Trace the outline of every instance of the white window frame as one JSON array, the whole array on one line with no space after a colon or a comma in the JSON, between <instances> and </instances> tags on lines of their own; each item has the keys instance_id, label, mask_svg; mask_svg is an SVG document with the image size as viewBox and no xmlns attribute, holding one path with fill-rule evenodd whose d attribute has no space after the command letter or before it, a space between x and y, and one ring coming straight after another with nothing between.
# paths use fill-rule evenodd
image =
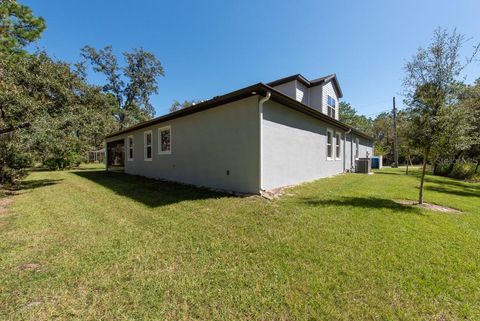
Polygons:
<instances>
[{"instance_id":1,"label":"white window frame","mask_svg":"<svg viewBox=\"0 0 480 321\"><path fill-rule=\"evenodd\" d=\"M169 125L167 126L166 126L158 128L158 154L161 155L167 155L171 154L172 148L172 133L171 126ZM170 134L170 149L167 151L162 151L162 145L161 132L167 130L168 130Z\"/></svg>"},{"instance_id":2,"label":"white window frame","mask_svg":"<svg viewBox=\"0 0 480 321\"><path fill-rule=\"evenodd\" d=\"M327 128L326 143L326 152L327 160L334 160L334 149L333 151L334 143L334 133L332 129ZM328 140L329 132L330 134L331 140L330 144L329 144ZM329 145L330 145L331 149L331 156L329 156Z\"/></svg>"},{"instance_id":3,"label":"white window frame","mask_svg":"<svg viewBox=\"0 0 480 321\"><path fill-rule=\"evenodd\" d=\"M133 135L129 135L128 137L127 135L127 160L129 161L133 161L134 159L134 137ZM130 150L132 150L132 157L130 157ZM131 145L130 142L130 138L131 140Z\"/></svg>"},{"instance_id":4,"label":"white window frame","mask_svg":"<svg viewBox=\"0 0 480 321\"><path fill-rule=\"evenodd\" d=\"M152 130L147 130L149 131L144 131L144 143L143 141L144 149L144 161L152 161L153 157L153 135ZM147 150L149 146L151 149L151 157L149 158L147 158ZM150 145L147 145L147 135L150 134L151 138Z\"/></svg>"},{"instance_id":5,"label":"white window frame","mask_svg":"<svg viewBox=\"0 0 480 321\"><path fill-rule=\"evenodd\" d=\"M359 138L355 138L355 159L358 160L359 158Z\"/></svg>"},{"instance_id":6,"label":"white window frame","mask_svg":"<svg viewBox=\"0 0 480 321\"><path fill-rule=\"evenodd\" d=\"M336 117L336 108L337 100L331 96L329 95L327 95L327 115L335 119ZM331 99L334 103L332 106L330 103ZM331 108L333 111L332 113L330 110ZM332 115L333 113L333 117Z\"/></svg>"},{"instance_id":7,"label":"white window frame","mask_svg":"<svg viewBox=\"0 0 480 321\"><path fill-rule=\"evenodd\" d=\"M337 160L341 160L342 150L342 133L338 132L336 132L335 137L335 159ZM337 154L337 146L338 148L338 157Z\"/></svg>"}]
</instances>

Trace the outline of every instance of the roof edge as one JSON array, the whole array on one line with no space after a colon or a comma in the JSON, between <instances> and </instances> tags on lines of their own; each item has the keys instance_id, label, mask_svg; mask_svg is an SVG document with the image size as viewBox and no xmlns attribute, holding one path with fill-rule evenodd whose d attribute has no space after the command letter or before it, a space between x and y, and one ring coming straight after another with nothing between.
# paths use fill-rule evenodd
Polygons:
<instances>
[{"instance_id":1,"label":"roof edge","mask_svg":"<svg viewBox=\"0 0 480 321\"><path fill-rule=\"evenodd\" d=\"M340 121L330 117L321 112L310 107L284 94L267 84L262 83L259 83L231 92L221 96L217 96L204 102L164 115L155 118L107 135L105 139L110 138L159 123L189 115L232 102L257 95L263 95L269 90L272 94L272 100L276 101L289 107L330 124L347 130L351 130L356 134L370 140L374 140L372 137Z\"/></svg>"},{"instance_id":2,"label":"roof edge","mask_svg":"<svg viewBox=\"0 0 480 321\"><path fill-rule=\"evenodd\" d=\"M329 75L315 79L310 81L300 74L297 74L275 80L266 84L267 86L274 87L286 83L296 80L300 82L304 85L309 88L321 85L326 83L330 81L333 81L337 91L339 98L343 98L343 93L335 73Z\"/></svg>"}]
</instances>

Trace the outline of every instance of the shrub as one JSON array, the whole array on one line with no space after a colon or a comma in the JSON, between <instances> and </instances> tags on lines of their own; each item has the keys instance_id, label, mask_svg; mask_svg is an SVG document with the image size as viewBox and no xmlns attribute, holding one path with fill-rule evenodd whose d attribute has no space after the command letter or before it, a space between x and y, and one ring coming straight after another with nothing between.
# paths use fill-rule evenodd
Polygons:
<instances>
[{"instance_id":1,"label":"shrub","mask_svg":"<svg viewBox=\"0 0 480 321\"><path fill-rule=\"evenodd\" d=\"M438 165L438 175L445 176L458 179L462 179L476 181L480 181L480 173L476 171L477 167L477 163L461 161L455 163L452 170L449 172L450 168L450 164L444 164Z\"/></svg>"}]
</instances>

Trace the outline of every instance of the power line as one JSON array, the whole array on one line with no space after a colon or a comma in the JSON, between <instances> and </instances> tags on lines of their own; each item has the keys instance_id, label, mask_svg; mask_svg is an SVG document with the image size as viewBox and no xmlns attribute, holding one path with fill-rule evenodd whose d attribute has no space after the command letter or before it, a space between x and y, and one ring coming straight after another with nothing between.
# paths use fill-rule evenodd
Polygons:
<instances>
[{"instance_id":1,"label":"power line","mask_svg":"<svg viewBox=\"0 0 480 321\"><path fill-rule=\"evenodd\" d=\"M386 109L388 110L383 110L378 112L366 115L363 116L367 116L366 117L375 115L386 112L390 112L392 110L390 109Z\"/></svg>"}]
</instances>

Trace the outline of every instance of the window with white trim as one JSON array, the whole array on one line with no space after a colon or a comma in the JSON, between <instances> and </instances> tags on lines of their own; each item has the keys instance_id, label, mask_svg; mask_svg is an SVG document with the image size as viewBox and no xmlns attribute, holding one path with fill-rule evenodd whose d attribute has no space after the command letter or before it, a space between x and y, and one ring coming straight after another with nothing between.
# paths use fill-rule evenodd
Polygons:
<instances>
[{"instance_id":1,"label":"window with white trim","mask_svg":"<svg viewBox=\"0 0 480 321\"><path fill-rule=\"evenodd\" d=\"M327 159L333 159L333 131L329 129L327 129Z\"/></svg>"},{"instance_id":2,"label":"window with white trim","mask_svg":"<svg viewBox=\"0 0 480 321\"><path fill-rule=\"evenodd\" d=\"M166 126L158 129L158 154L171 154L171 126Z\"/></svg>"},{"instance_id":3,"label":"window with white trim","mask_svg":"<svg viewBox=\"0 0 480 321\"><path fill-rule=\"evenodd\" d=\"M335 153L336 159L341 159L341 142L342 138L341 137L341 133L336 133L335 146Z\"/></svg>"},{"instance_id":4,"label":"window with white trim","mask_svg":"<svg viewBox=\"0 0 480 321\"><path fill-rule=\"evenodd\" d=\"M127 137L127 152L128 152L127 156L127 160L129 161L133 161L134 159L134 140L133 135L131 135Z\"/></svg>"},{"instance_id":5,"label":"window with white trim","mask_svg":"<svg viewBox=\"0 0 480 321\"><path fill-rule=\"evenodd\" d=\"M330 96L328 94L327 99L327 112L329 117L335 118L336 108L336 100Z\"/></svg>"},{"instance_id":6,"label":"window with white trim","mask_svg":"<svg viewBox=\"0 0 480 321\"><path fill-rule=\"evenodd\" d=\"M357 137L355 140L355 158L358 159L359 157L359 140Z\"/></svg>"},{"instance_id":7,"label":"window with white trim","mask_svg":"<svg viewBox=\"0 0 480 321\"><path fill-rule=\"evenodd\" d=\"M152 149L152 131L150 130L144 132L144 160L147 161L151 161L153 152Z\"/></svg>"}]
</instances>

